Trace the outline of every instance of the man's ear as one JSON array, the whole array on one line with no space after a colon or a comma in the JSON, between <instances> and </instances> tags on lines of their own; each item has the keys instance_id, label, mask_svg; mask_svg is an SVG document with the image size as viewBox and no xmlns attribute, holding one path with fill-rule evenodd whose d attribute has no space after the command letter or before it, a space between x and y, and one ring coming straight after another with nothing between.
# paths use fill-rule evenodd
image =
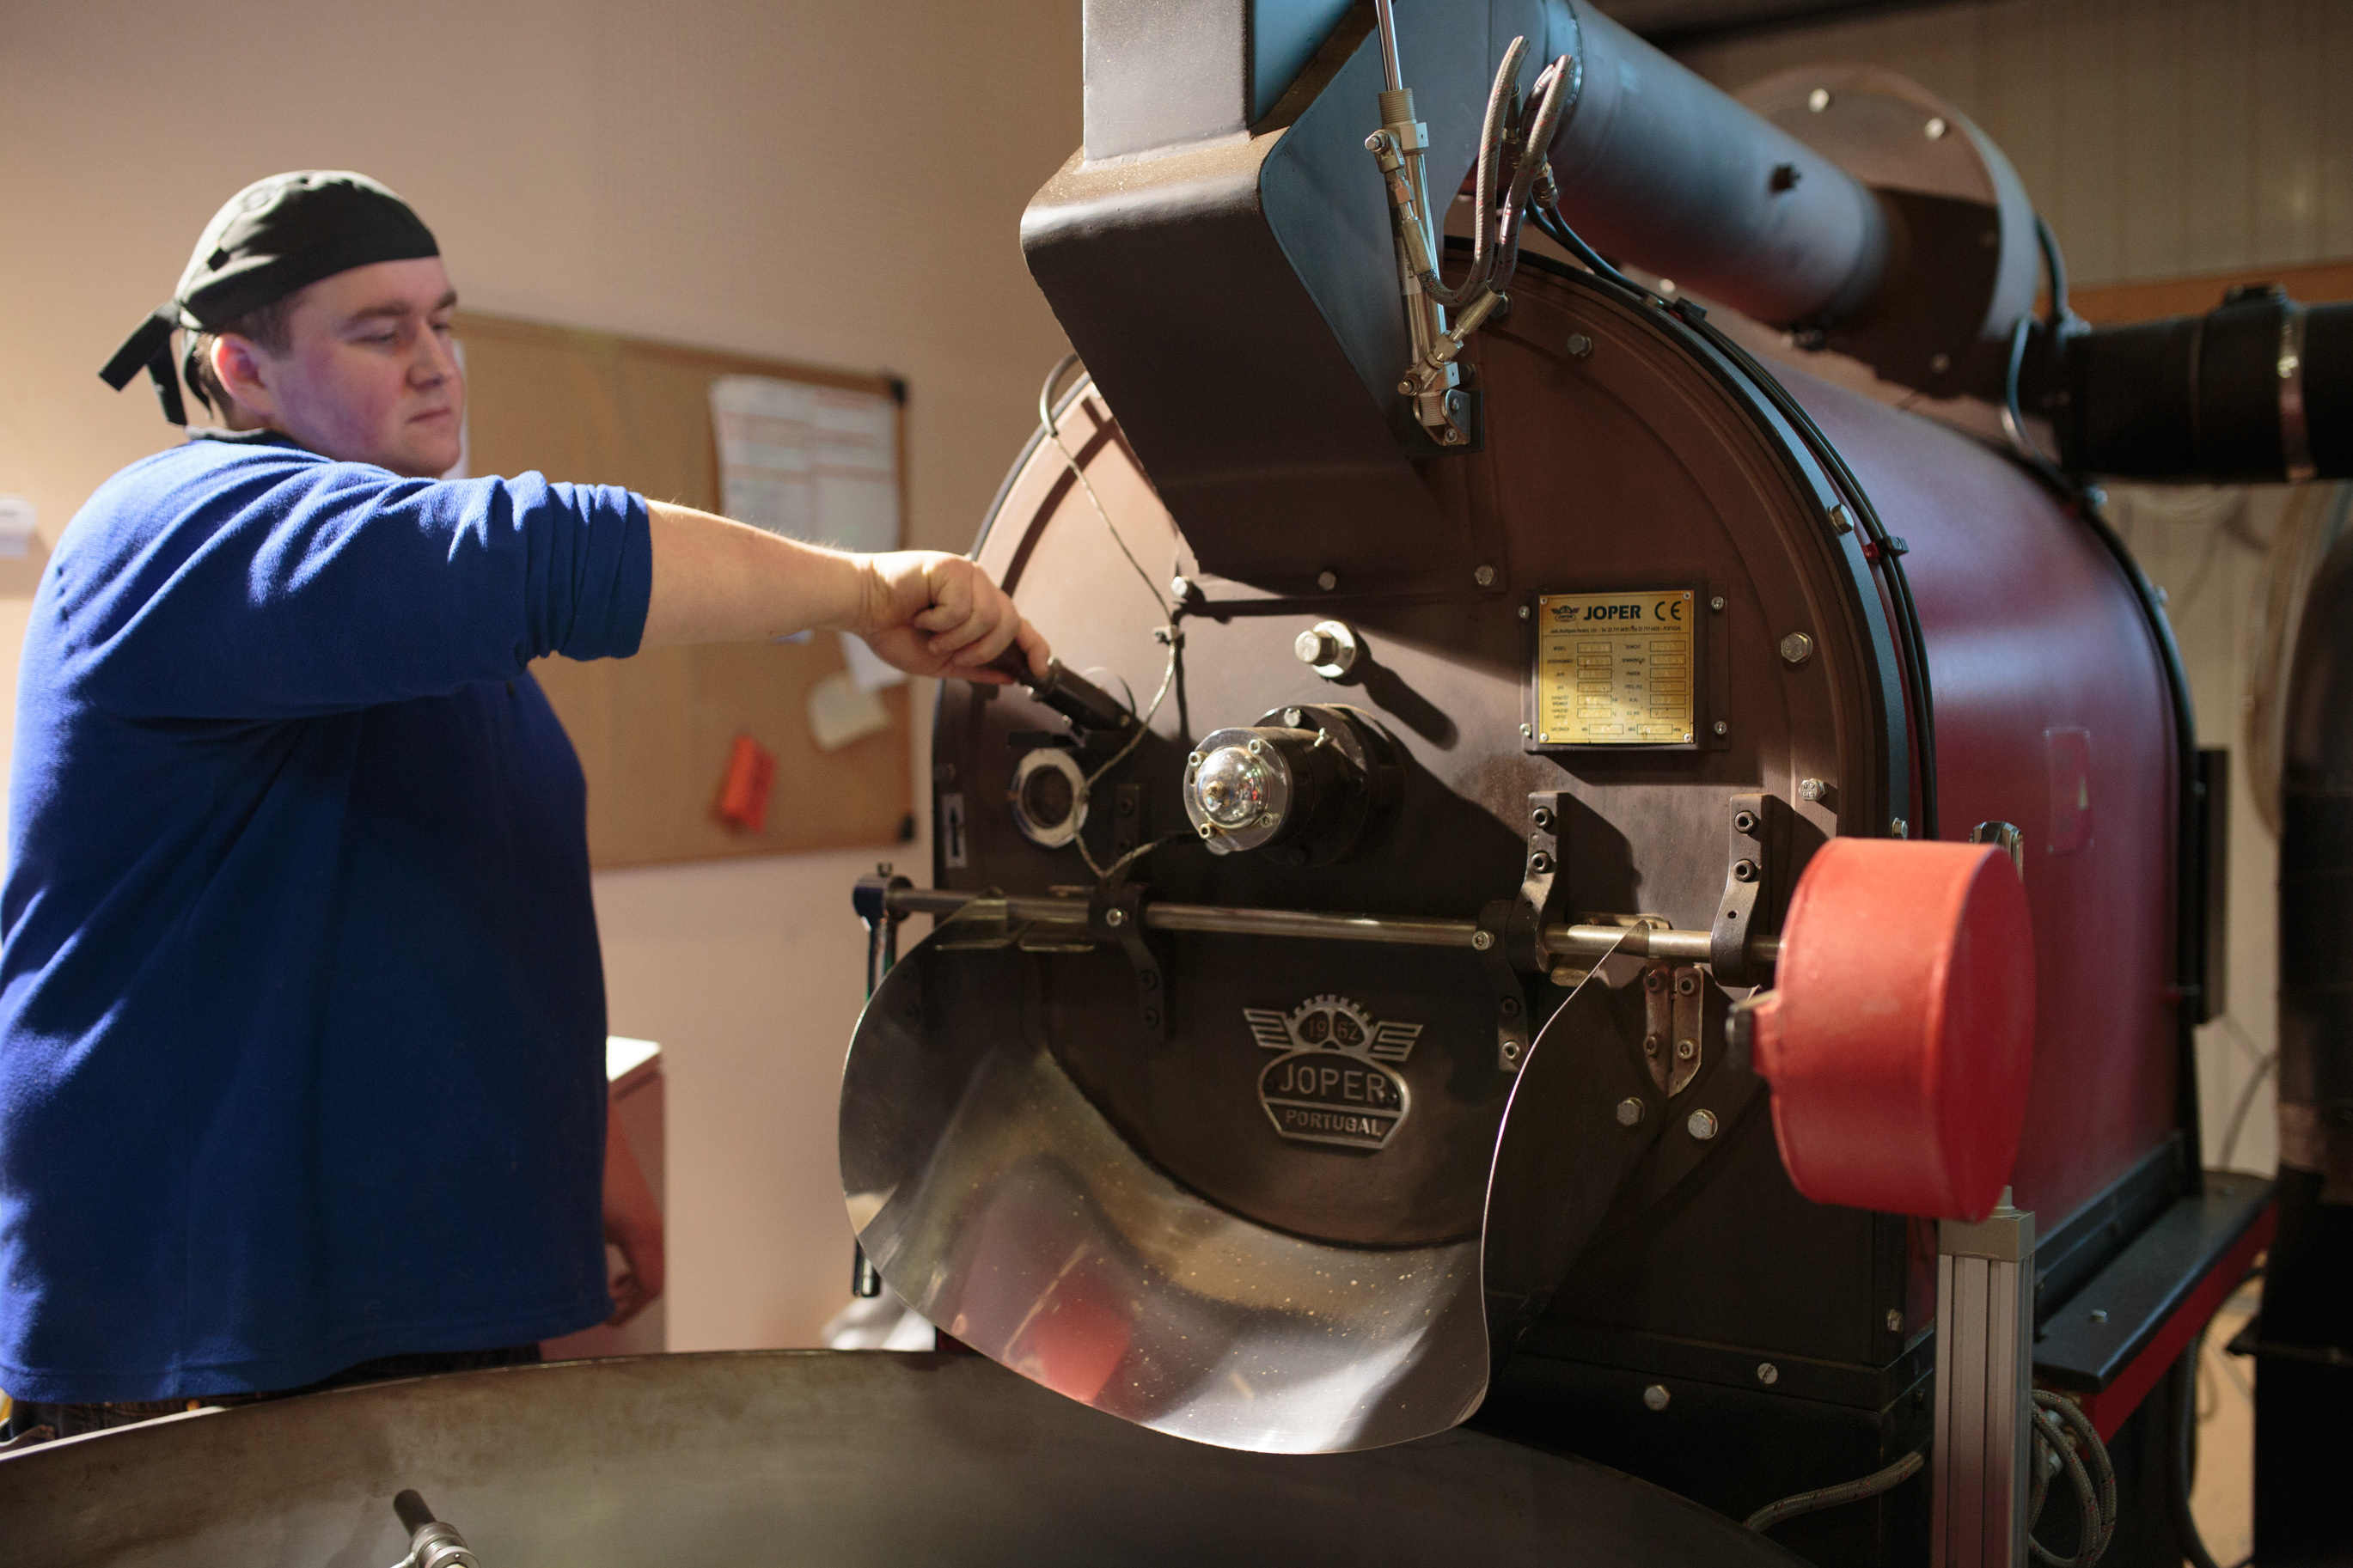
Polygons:
<instances>
[{"instance_id":1,"label":"man's ear","mask_svg":"<svg viewBox=\"0 0 2353 1568\"><path fill-rule=\"evenodd\" d=\"M216 338L210 348L209 363L219 385L248 417L265 424L275 416L275 399L267 356L248 339L230 333Z\"/></svg>"}]
</instances>

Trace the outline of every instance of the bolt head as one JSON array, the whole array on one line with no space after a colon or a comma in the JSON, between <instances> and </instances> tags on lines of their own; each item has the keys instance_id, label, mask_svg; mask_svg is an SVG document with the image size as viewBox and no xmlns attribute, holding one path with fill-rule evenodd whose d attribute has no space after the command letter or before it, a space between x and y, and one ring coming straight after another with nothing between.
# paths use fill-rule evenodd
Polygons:
<instances>
[{"instance_id":1,"label":"bolt head","mask_svg":"<svg viewBox=\"0 0 2353 1568\"><path fill-rule=\"evenodd\" d=\"M1541 830L1548 830L1554 826L1555 818L1554 811L1550 806L1538 805L1532 811L1532 820L1535 827Z\"/></svg>"},{"instance_id":2,"label":"bolt head","mask_svg":"<svg viewBox=\"0 0 2353 1568\"><path fill-rule=\"evenodd\" d=\"M1754 834L1758 825L1758 820L1755 814L1745 809L1736 813L1733 820L1733 825L1736 830L1744 834Z\"/></svg>"},{"instance_id":3,"label":"bolt head","mask_svg":"<svg viewBox=\"0 0 2353 1568\"><path fill-rule=\"evenodd\" d=\"M1902 1310L1891 1308L1885 1314L1885 1326L1890 1332L1901 1331L1904 1321Z\"/></svg>"},{"instance_id":4,"label":"bolt head","mask_svg":"<svg viewBox=\"0 0 2353 1568\"><path fill-rule=\"evenodd\" d=\"M1214 838L1217 830L1213 824L1205 822L1198 825L1198 832L1199 837L1205 840Z\"/></svg>"},{"instance_id":5,"label":"bolt head","mask_svg":"<svg viewBox=\"0 0 2353 1568\"><path fill-rule=\"evenodd\" d=\"M1504 996L1499 1001L1499 1012L1501 1016L1507 1018L1515 1017L1519 1015L1522 1005L1518 999L1511 996Z\"/></svg>"},{"instance_id":6,"label":"bolt head","mask_svg":"<svg viewBox=\"0 0 2353 1568\"><path fill-rule=\"evenodd\" d=\"M1808 107L1810 111L1818 113L1825 111L1831 104L1831 95L1827 89L1817 87L1809 94Z\"/></svg>"},{"instance_id":7,"label":"bolt head","mask_svg":"<svg viewBox=\"0 0 2353 1568\"><path fill-rule=\"evenodd\" d=\"M1816 803L1825 798L1828 787L1820 778L1807 777L1799 780L1799 790L1800 798L1806 802Z\"/></svg>"},{"instance_id":8,"label":"bolt head","mask_svg":"<svg viewBox=\"0 0 2353 1568\"><path fill-rule=\"evenodd\" d=\"M1620 1101L1615 1110L1616 1120L1622 1127L1631 1127L1640 1122L1643 1114L1643 1103L1639 1098L1628 1097Z\"/></svg>"},{"instance_id":9,"label":"bolt head","mask_svg":"<svg viewBox=\"0 0 2353 1568\"><path fill-rule=\"evenodd\" d=\"M1534 734L1533 725L1526 723L1522 723L1519 727L1521 736L1525 740L1533 738Z\"/></svg>"},{"instance_id":10,"label":"bolt head","mask_svg":"<svg viewBox=\"0 0 2353 1568\"><path fill-rule=\"evenodd\" d=\"M1442 444L1449 445L1461 444L1464 439L1463 432L1451 426L1443 431L1441 438Z\"/></svg>"},{"instance_id":11,"label":"bolt head","mask_svg":"<svg viewBox=\"0 0 2353 1568\"><path fill-rule=\"evenodd\" d=\"M2088 1315L2091 1322L2094 1324L2105 1324L2109 1319L2108 1310L2096 1308L2092 1310Z\"/></svg>"},{"instance_id":12,"label":"bolt head","mask_svg":"<svg viewBox=\"0 0 2353 1568\"><path fill-rule=\"evenodd\" d=\"M1565 349L1571 359L1582 360L1590 356L1595 346L1589 335L1580 332L1571 332L1566 341Z\"/></svg>"},{"instance_id":13,"label":"bolt head","mask_svg":"<svg viewBox=\"0 0 2353 1568\"><path fill-rule=\"evenodd\" d=\"M1712 726L1712 732L1718 737L1727 736L1729 728L1728 721L1722 720L1716 720Z\"/></svg>"},{"instance_id":14,"label":"bolt head","mask_svg":"<svg viewBox=\"0 0 2353 1568\"><path fill-rule=\"evenodd\" d=\"M1521 1054L1521 1046L1517 1040L1506 1040L1501 1043L1500 1054L1506 1062L1515 1061Z\"/></svg>"},{"instance_id":15,"label":"bolt head","mask_svg":"<svg viewBox=\"0 0 2353 1568\"><path fill-rule=\"evenodd\" d=\"M1671 1397L1668 1390L1662 1384L1653 1384L1645 1387L1642 1393L1643 1405L1652 1412L1663 1411L1669 1406Z\"/></svg>"},{"instance_id":16,"label":"bolt head","mask_svg":"<svg viewBox=\"0 0 2353 1568\"><path fill-rule=\"evenodd\" d=\"M1481 587L1492 586L1495 580L1496 574L1494 568L1491 565L1482 564L1474 570L1474 582Z\"/></svg>"},{"instance_id":17,"label":"bolt head","mask_svg":"<svg viewBox=\"0 0 2353 1568\"><path fill-rule=\"evenodd\" d=\"M1265 745L1263 740L1257 738L1252 738L1247 742L1246 749L1249 755L1255 757L1262 755L1265 750Z\"/></svg>"},{"instance_id":18,"label":"bolt head","mask_svg":"<svg viewBox=\"0 0 2353 1568\"><path fill-rule=\"evenodd\" d=\"M1190 600L1195 591L1195 586L1189 579L1182 574L1173 577L1169 585L1169 597L1177 604L1184 604Z\"/></svg>"},{"instance_id":19,"label":"bolt head","mask_svg":"<svg viewBox=\"0 0 2353 1568\"><path fill-rule=\"evenodd\" d=\"M1529 605L1522 605L1517 607L1517 615L1519 618L1525 621L1531 617L1531 611Z\"/></svg>"},{"instance_id":20,"label":"bolt head","mask_svg":"<svg viewBox=\"0 0 2353 1568\"><path fill-rule=\"evenodd\" d=\"M1949 128L1947 122L1941 117L1931 117L1924 125L1924 132L1927 139L1934 141L1942 139L1947 133Z\"/></svg>"},{"instance_id":21,"label":"bolt head","mask_svg":"<svg viewBox=\"0 0 2353 1568\"><path fill-rule=\"evenodd\" d=\"M1778 1383L1779 1374L1777 1366L1770 1363L1759 1363L1756 1374L1760 1384L1769 1386Z\"/></svg>"},{"instance_id":22,"label":"bolt head","mask_svg":"<svg viewBox=\"0 0 2353 1568\"><path fill-rule=\"evenodd\" d=\"M1691 1137L1696 1141L1704 1142L1714 1139L1720 1130L1720 1123L1713 1111L1703 1109L1693 1111L1687 1119L1686 1127Z\"/></svg>"},{"instance_id":23,"label":"bolt head","mask_svg":"<svg viewBox=\"0 0 2353 1568\"><path fill-rule=\"evenodd\" d=\"M1725 598L1721 595L1710 596L1709 606L1712 612L1720 613L1725 610L1726 604Z\"/></svg>"},{"instance_id":24,"label":"bolt head","mask_svg":"<svg viewBox=\"0 0 2353 1568\"><path fill-rule=\"evenodd\" d=\"M1124 926L1126 922L1127 918L1125 910L1114 908L1106 911L1105 918L1106 924L1113 927Z\"/></svg>"},{"instance_id":25,"label":"bolt head","mask_svg":"<svg viewBox=\"0 0 2353 1568\"><path fill-rule=\"evenodd\" d=\"M1696 1043L1689 1038L1677 1041L1676 1054L1678 1060L1688 1061L1694 1058L1697 1053Z\"/></svg>"},{"instance_id":26,"label":"bolt head","mask_svg":"<svg viewBox=\"0 0 2353 1568\"><path fill-rule=\"evenodd\" d=\"M1675 989L1679 994L1688 996L1697 993L1698 984L1696 977L1689 973L1677 977Z\"/></svg>"},{"instance_id":27,"label":"bolt head","mask_svg":"<svg viewBox=\"0 0 2353 1568\"><path fill-rule=\"evenodd\" d=\"M1813 651L1813 641L1810 636L1802 632L1791 632L1784 637L1779 643L1779 654L1785 661L1793 666L1802 665L1810 658Z\"/></svg>"},{"instance_id":28,"label":"bolt head","mask_svg":"<svg viewBox=\"0 0 2353 1568\"><path fill-rule=\"evenodd\" d=\"M1319 573L1316 579L1318 588L1327 593L1337 588L1338 579L1336 573L1328 569Z\"/></svg>"},{"instance_id":29,"label":"bolt head","mask_svg":"<svg viewBox=\"0 0 2353 1568\"><path fill-rule=\"evenodd\" d=\"M1471 940L1473 950L1483 952L1492 949L1494 940L1493 933L1484 930L1480 930L1473 932Z\"/></svg>"},{"instance_id":30,"label":"bolt head","mask_svg":"<svg viewBox=\"0 0 2353 1568\"><path fill-rule=\"evenodd\" d=\"M1758 879L1759 870L1755 861L1744 858L1736 862L1732 871L1736 880L1744 883L1753 882Z\"/></svg>"},{"instance_id":31,"label":"bolt head","mask_svg":"<svg viewBox=\"0 0 2353 1568\"><path fill-rule=\"evenodd\" d=\"M1645 989L1654 992L1662 989L1666 982L1666 978L1662 972L1656 968L1646 969L1644 975Z\"/></svg>"},{"instance_id":32,"label":"bolt head","mask_svg":"<svg viewBox=\"0 0 2353 1568\"><path fill-rule=\"evenodd\" d=\"M1951 367L1950 355L1942 352L1932 355L1929 364L1932 373L1940 375L1946 374Z\"/></svg>"},{"instance_id":33,"label":"bolt head","mask_svg":"<svg viewBox=\"0 0 2353 1568\"><path fill-rule=\"evenodd\" d=\"M1304 717L1303 710L1297 708L1289 708L1283 710L1283 721L1286 726L1293 728L1303 728Z\"/></svg>"}]
</instances>

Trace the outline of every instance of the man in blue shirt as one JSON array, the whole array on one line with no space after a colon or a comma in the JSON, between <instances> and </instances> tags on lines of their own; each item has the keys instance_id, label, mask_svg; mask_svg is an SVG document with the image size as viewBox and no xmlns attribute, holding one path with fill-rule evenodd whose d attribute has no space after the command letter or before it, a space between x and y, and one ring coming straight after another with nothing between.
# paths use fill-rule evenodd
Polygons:
<instances>
[{"instance_id":1,"label":"man in blue shirt","mask_svg":"<svg viewBox=\"0 0 2353 1568\"><path fill-rule=\"evenodd\" d=\"M188 378L228 426L134 464L103 484L63 533L35 599L22 668L5 887L0 889L0 1384L20 1405L13 1428L83 1429L194 1398L286 1391L354 1373L493 1361L612 1315L602 1245L615 1240L629 1263L620 1313L660 1289L659 1221L604 1119L604 994L586 852L584 783L570 746L526 667L538 656L628 657L641 647L844 628L910 672L1002 679L982 667L1018 641L1041 674L1047 648L996 584L964 558L921 551L860 555L818 549L617 489L518 478L438 480L457 461L465 386L448 339L456 297L429 232L392 193L357 174L306 171L249 186L208 226L178 289L108 367L118 387L146 367L176 420L172 331L189 331Z\"/></svg>"}]
</instances>

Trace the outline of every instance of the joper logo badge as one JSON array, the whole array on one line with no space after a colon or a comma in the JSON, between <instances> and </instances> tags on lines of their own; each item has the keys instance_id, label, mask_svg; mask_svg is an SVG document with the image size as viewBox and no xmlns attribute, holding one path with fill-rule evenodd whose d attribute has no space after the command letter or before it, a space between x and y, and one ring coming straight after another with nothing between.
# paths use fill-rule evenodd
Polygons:
<instances>
[{"instance_id":1,"label":"joper logo badge","mask_svg":"<svg viewBox=\"0 0 2353 1568\"><path fill-rule=\"evenodd\" d=\"M1260 1098L1278 1133L1285 1139L1365 1150L1381 1150L1409 1111L1409 1086L1391 1064L1403 1064L1422 1031L1423 1025L1374 1021L1365 1010L1345 997L1327 994L1313 996L1287 1014L1278 1009L1242 1009L1258 1045L1282 1054L1261 1072Z\"/></svg>"}]
</instances>

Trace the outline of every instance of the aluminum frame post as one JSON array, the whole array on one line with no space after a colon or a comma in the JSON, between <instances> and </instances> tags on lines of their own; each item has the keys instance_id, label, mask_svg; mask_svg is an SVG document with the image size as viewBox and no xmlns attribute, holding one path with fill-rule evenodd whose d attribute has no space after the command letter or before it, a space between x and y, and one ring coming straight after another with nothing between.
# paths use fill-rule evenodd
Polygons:
<instances>
[{"instance_id":1,"label":"aluminum frame post","mask_svg":"<svg viewBox=\"0 0 2353 1568\"><path fill-rule=\"evenodd\" d=\"M1933 1532L1935 1568L2019 1568L2027 1562L2027 1501L2030 1494L2034 1227L2032 1214L2013 1208L2007 1188L1992 1212L1980 1223L1941 1221L1938 1240Z\"/></svg>"}]
</instances>

